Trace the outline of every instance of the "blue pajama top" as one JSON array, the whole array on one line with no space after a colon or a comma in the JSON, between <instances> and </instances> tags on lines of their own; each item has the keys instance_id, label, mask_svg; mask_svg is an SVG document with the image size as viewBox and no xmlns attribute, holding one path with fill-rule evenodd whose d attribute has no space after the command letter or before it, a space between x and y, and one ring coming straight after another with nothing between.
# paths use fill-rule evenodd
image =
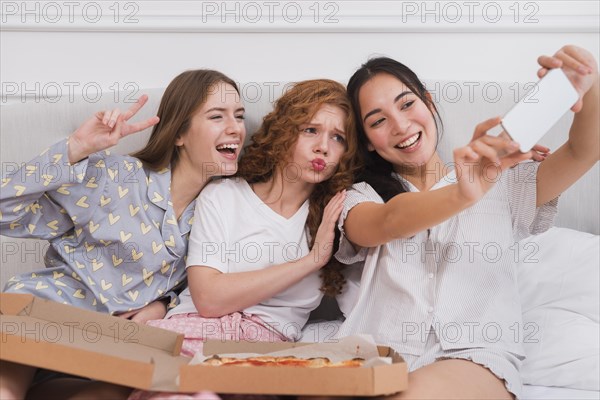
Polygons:
<instances>
[{"instance_id":1,"label":"blue pajama top","mask_svg":"<svg viewBox=\"0 0 600 400\"><path fill-rule=\"evenodd\" d=\"M171 170L167 168L157 172L144 168L141 161L131 156L112 155L109 151L98 152L75 164L69 164L66 138L46 150L40 155L2 179L0 195L0 228L2 235L46 239L51 243L45 256L46 269L13 277L6 283L5 292L25 293L91 310L114 314L140 308L159 298L171 296L173 306L176 298L172 290L184 281L188 238L193 218L195 200L187 206L180 218L176 219L170 195Z\"/></svg>"}]
</instances>

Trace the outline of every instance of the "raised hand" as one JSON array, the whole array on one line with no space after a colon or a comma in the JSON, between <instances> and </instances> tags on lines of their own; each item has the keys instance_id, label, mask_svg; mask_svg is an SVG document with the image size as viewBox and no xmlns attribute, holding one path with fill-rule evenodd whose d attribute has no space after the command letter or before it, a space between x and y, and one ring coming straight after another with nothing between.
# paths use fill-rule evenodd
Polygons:
<instances>
[{"instance_id":1,"label":"raised hand","mask_svg":"<svg viewBox=\"0 0 600 400\"><path fill-rule=\"evenodd\" d=\"M120 139L133 133L139 132L152 126L159 122L157 115L142 122L131 124L126 123L131 118L141 109L148 99L148 95L142 95L123 115L119 109L99 112L82 124L70 137L68 150L70 163L75 163L89 156L89 155L116 145Z\"/></svg>"},{"instance_id":2,"label":"raised hand","mask_svg":"<svg viewBox=\"0 0 600 400\"><path fill-rule=\"evenodd\" d=\"M317 264L319 268L324 267L332 256L335 226L342 210L346 194L346 190L344 190L337 193L328 203L324 210L322 220L317 232L314 244L309 255L310 259Z\"/></svg>"},{"instance_id":3,"label":"raised hand","mask_svg":"<svg viewBox=\"0 0 600 400\"><path fill-rule=\"evenodd\" d=\"M558 50L553 56L539 56L538 61L541 67L538 71L538 77L542 78L547 73L549 69L557 68L561 68L572 84L580 95L578 102L570 109L577 113L583 108L583 97L598 78L598 65L592 54L586 50L572 45L567 45Z\"/></svg>"},{"instance_id":4,"label":"raised hand","mask_svg":"<svg viewBox=\"0 0 600 400\"><path fill-rule=\"evenodd\" d=\"M488 135L487 131L498 125L501 121L499 117L495 117L477 125L471 142L466 146L454 150L454 161L456 165L458 185L461 196L468 202L477 202L499 180L502 171L518 163L532 158L532 151L525 153L520 153L518 144L505 137L499 136L495 137Z\"/></svg>"}]
</instances>

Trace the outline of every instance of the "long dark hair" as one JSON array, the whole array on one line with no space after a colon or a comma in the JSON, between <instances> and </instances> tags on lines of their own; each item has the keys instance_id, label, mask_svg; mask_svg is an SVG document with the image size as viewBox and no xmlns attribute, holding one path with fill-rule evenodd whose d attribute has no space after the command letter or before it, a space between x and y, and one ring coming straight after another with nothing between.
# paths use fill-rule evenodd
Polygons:
<instances>
[{"instance_id":1,"label":"long dark hair","mask_svg":"<svg viewBox=\"0 0 600 400\"><path fill-rule=\"evenodd\" d=\"M347 88L357 123L357 130L359 145L358 153L364 168L357 174L355 182L367 182L382 198L386 202L396 195L407 191L402 182L394 178L391 174L394 172L392 163L384 159L375 151L368 151L369 140L366 135L362 121L359 99L360 89L371 79L377 75L384 73L394 76L404 84L421 100L425 103L434 116L435 124L438 134L438 144L442 129L442 123L437 109L430 97L424 85L413 71L403 64L387 57L377 57L369 60L358 69L349 80Z\"/></svg>"}]
</instances>

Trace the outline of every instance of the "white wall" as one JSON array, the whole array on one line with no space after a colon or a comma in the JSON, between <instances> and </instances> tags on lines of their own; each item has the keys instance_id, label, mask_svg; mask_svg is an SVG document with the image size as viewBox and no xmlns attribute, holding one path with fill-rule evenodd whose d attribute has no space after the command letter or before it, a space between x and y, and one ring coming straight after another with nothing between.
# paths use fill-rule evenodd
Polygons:
<instances>
[{"instance_id":1,"label":"white wall","mask_svg":"<svg viewBox=\"0 0 600 400\"><path fill-rule=\"evenodd\" d=\"M210 68L221 70L238 81L291 81L314 77L330 77L345 82L354 70L372 54L387 55L405 62L424 78L452 80L535 81L537 55L552 53L564 44L573 43L589 49L599 58L599 7L596 1L395 1L319 1L274 2L264 1L223 2L159 1L95 1L2 1L1 63L2 104L27 98L66 96L85 92L93 99L98 89L107 92L164 86L177 74L185 69Z\"/></svg>"}]
</instances>

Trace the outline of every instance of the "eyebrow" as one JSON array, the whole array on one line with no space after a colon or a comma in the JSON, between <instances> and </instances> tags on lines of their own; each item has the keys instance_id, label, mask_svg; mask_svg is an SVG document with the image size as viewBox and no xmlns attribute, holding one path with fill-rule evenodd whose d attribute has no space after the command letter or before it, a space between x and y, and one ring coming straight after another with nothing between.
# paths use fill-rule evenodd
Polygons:
<instances>
[{"instance_id":1,"label":"eyebrow","mask_svg":"<svg viewBox=\"0 0 600 400\"><path fill-rule=\"evenodd\" d=\"M316 123L309 123L311 122L304 124L299 125L302 126L311 126L322 127L323 125L324 124ZM346 132L343 130L339 130L341 129L334 128L334 130L337 134L338 133L346 135Z\"/></svg>"},{"instance_id":2,"label":"eyebrow","mask_svg":"<svg viewBox=\"0 0 600 400\"><path fill-rule=\"evenodd\" d=\"M226 108L218 107L214 107L205 111L205 114L215 111L219 111L222 112L226 111ZM233 112L245 112L245 108L242 107L237 109Z\"/></svg>"},{"instance_id":3,"label":"eyebrow","mask_svg":"<svg viewBox=\"0 0 600 400\"><path fill-rule=\"evenodd\" d=\"M393 102L394 104L396 103L402 98L407 95L413 93L410 91L404 91L394 98ZM382 111L380 108L376 108L378 109L373 109L373 110L367 113L363 119L363 122L366 122L366 119L372 115L373 115Z\"/></svg>"}]
</instances>

